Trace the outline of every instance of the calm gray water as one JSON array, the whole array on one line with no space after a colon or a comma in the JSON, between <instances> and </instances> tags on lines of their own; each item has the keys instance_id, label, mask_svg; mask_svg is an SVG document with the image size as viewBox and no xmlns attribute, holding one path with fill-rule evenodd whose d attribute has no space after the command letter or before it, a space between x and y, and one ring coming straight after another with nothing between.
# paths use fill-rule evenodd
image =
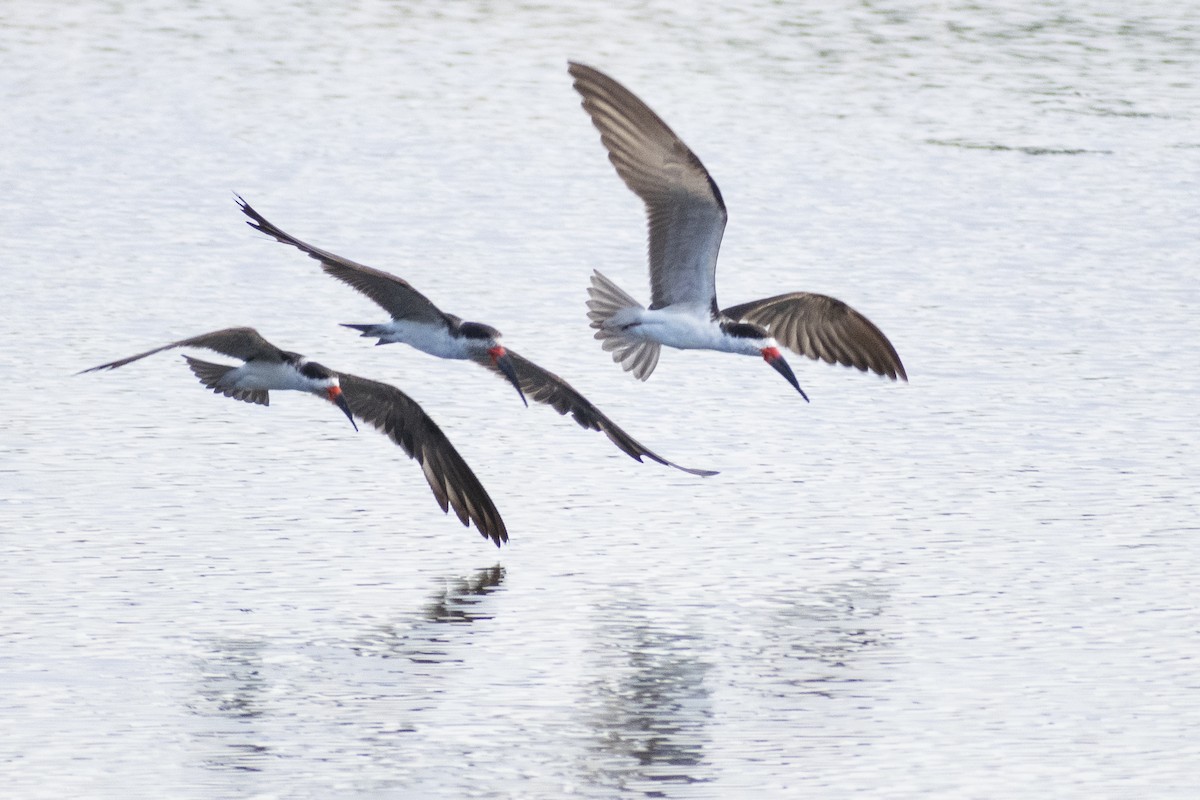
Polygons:
<instances>
[{"instance_id":1,"label":"calm gray water","mask_svg":"<svg viewBox=\"0 0 1200 800\"><path fill-rule=\"evenodd\" d=\"M1200 195L1200 14L1177 2L700 4L345 3L10 2L0 7L0 236L4 313L0 315L0 774L5 792L20 798L639 797L1195 798L1200 792L1200 615L1193 586L1200 563L1197 205ZM731 208L719 281L725 304L799 288L834 294L868 314L894 341L913 380L901 385L792 357L811 406L757 360L669 350L649 383L632 381L590 339L583 300L594 267L646 298L642 209L611 169L564 71L568 57L606 69L653 105L707 163ZM476 469L505 516L513 541L500 551L439 512L417 468L390 442L308 397L282 392L266 410L205 393L173 352L103 375L75 371L187 335L240 323L337 368L396 383L425 406ZM233 190L290 233L407 278L448 310L500 326L511 346L565 376L629 431L670 459L723 473L706 481L629 458L544 407L522 408L502 380L403 348L372 348L335 323L376 321L381 312L301 256L244 226Z\"/></svg>"}]
</instances>

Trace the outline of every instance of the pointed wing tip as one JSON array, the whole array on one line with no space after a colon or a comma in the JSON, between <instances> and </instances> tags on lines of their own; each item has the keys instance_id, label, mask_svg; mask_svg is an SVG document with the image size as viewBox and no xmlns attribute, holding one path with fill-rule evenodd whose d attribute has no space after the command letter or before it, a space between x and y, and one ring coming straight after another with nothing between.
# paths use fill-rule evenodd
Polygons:
<instances>
[{"instance_id":1,"label":"pointed wing tip","mask_svg":"<svg viewBox=\"0 0 1200 800\"><path fill-rule=\"evenodd\" d=\"M480 520L472 516L470 521L474 523L477 530L483 538L489 540L499 549L501 546L509 541L507 530L502 520L500 520L497 513L497 518L493 524L485 520Z\"/></svg>"},{"instance_id":2,"label":"pointed wing tip","mask_svg":"<svg viewBox=\"0 0 1200 800\"><path fill-rule=\"evenodd\" d=\"M646 451L638 455L629 454L633 457L640 463L646 463L643 457L644 456L656 462L683 472L700 477L705 478L720 474L719 471L694 468L690 468L664 459L648 451Z\"/></svg>"},{"instance_id":3,"label":"pointed wing tip","mask_svg":"<svg viewBox=\"0 0 1200 800\"><path fill-rule=\"evenodd\" d=\"M240 211L250 219L246 220L247 225L257 230L267 233L263 225L265 219L246 201L240 196L235 193Z\"/></svg>"},{"instance_id":4,"label":"pointed wing tip","mask_svg":"<svg viewBox=\"0 0 1200 800\"><path fill-rule=\"evenodd\" d=\"M675 464L670 464L675 468L690 474L705 478L714 476L720 474L720 472L715 470L707 470L683 467Z\"/></svg>"},{"instance_id":5,"label":"pointed wing tip","mask_svg":"<svg viewBox=\"0 0 1200 800\"><path fill-rule=\"evenodd\" d=\"M875 363L868 362L868 368L877 374L895 381L908 381L907 372L895 348L882 332L876 329L881 346L882 351Z\"/></svg>"},{"instance_id":6,"label":"pointed wing tip","mask_svg":"<svg viewBox=\"0 0 1200 800\"><path fill-rule=\"evenodd\" d=\"M861 371L869 371L885 379L895 382L908 382L908 377L905 368L897 359L896 361L882 365L883 366L870 365L858 367Z\"/></svg>"},{"instance_id":7,"label":"pointed wing tip","mask_svg":"<svg viewBox=\"0 0 1200 800\"><path fill-rule=\"evenodd\" d=\"M661 458L648 452L643 454L652 459L664 465L689 474L704 478L710 477L719 474L720 471L695 468L690 468ZM636 459L641 463L645 463L640 456Z\"/></svg>"}]
</instances>

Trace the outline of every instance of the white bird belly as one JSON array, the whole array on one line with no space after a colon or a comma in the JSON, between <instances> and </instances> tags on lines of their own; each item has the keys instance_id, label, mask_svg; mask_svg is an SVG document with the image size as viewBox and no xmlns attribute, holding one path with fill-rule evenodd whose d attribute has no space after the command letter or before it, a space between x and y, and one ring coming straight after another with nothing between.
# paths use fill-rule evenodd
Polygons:
<instances>
[{"instance_id":1,"label":"white bird belly","mask_svg":"<svg viewBox=\"0 0 1200 800\"><path fill-rule=\"evenodd\" d=\"M441 325L431 325L401 321L394 321L382 327L378 335L381 341L392 343L404 343L435 357L447 359L465 359L469 357L462 338L452 336L447 328Z\"/></svg>"},{"instance_id":2,"label":"white bird belly","mask_svg":"<svg viewBox=\"0 0 1200 800\"><path fill-rule=\"evenodd\" d=\"M705 310L701 315L689 310L667 309L643 310L640 322L626 329L625 334L631 338L639 338L678 349L702 349L721 350L724 337L719 326Z\"/></svg>"},{"instance_id":3,"label":"white bird belly","mask_svg":"<svg viewBox=\"0 0 1200 800\"><path fill-rule=\"evenodd\" d=\"M242 390L289 390L312 391L315 382L301 374L293 365L286 363L274 363L248 362L226 374L219 384Z\"/></svg>"}]
</instances>

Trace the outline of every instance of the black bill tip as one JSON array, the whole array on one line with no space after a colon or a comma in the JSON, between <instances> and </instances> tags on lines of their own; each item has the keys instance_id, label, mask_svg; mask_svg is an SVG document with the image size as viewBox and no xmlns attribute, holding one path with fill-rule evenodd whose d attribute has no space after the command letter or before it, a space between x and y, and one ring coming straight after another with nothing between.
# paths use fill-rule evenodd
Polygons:
<instances>
[{"instance_id":1,"label":"black bill tip","mask_svg":"<svg viewBox=\"0 0 1200 800\"><path fill-rule=\"evenodd\" d=\"M495 357L495 363L497 367L515 388L522 400L525 406L528 407L528 401L520 385L513 362L510 356L506 352Z\"/></svg>"},{"instance_id":2,"label":"black bill tip","mask_svg":"<svg viewBox=\"0 0 1200 800\"><path fill-rule=\"evenodd\" d=\"M769 348L764 353L764 359L778 372L799 392L806 402L810 402L806 394L800 386L793 370L777 349Z\"/></svg>"},{"instance_id":3,"label":"black bill tip","mask_svg":"<svg viewBox=\"0 0 1200 800\"><path fill-rule=\"evenodd\" d=\"M345 414L350 421L356 432L359 430L353 416L349 406L343 394L339 392L337 395L332 398L333 403L339 407Z\"/></svg>"}]
</instances>

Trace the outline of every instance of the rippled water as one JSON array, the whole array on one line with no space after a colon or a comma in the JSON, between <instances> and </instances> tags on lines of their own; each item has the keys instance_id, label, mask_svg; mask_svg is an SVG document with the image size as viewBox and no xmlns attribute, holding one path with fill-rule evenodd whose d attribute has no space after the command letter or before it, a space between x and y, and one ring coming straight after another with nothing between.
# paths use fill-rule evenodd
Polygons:
<instances>
[{"instance_id":1,"label":"rippled water","mask_svg":"<svg viewBox=\"0 0 1200 800\"><path fill-rule=\"evenodd\" d=\"M0 760L6 789L21 797L1197 797L1200 714L1196 447L1200 14L1177 3L792 3L543 5L510 3L74 3L56 9L17 0L0 9L0 100L6 112L3 140L0 450ZM655 107L705 161L731 208L719 284L726 305L797 288L832 293L867 313L894 341L913 381L905 386L793 358L811 406L756 360L670 351L645 385L624 376L589 337L582 303L592 268L646 297L640 205L615 176L564 70L569 57L609 70ZM501 552L439 512L417 468L390 443L309 398L281 393L267 410L212 397L171 352L112 373L75 376L77 370L183 336L240 323L337 368L397 383L434 415L491 491L513 537ZM335 323L376 320L380 312L300 256L243 226L233 190L290 233L405 277L450 311L498 325L514 348L565 376L635 436L670 459L723 472L707 481L631 459L543 407L523 409L502 381L404 348L370 348Z\"/></svg>"}]
</instances>

